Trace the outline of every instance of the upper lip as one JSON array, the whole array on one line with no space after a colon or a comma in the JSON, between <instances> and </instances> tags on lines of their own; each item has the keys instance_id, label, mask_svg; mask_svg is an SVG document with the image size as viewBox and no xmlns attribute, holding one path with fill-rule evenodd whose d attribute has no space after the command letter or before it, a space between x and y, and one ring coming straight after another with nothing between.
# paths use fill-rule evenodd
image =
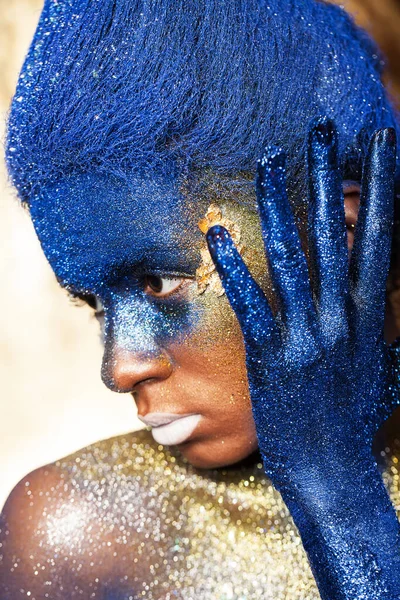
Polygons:
<instances>
[{"instance_id":1,"label":"upper lip","mask_svg":"<svg viewBox=\"0 0 400 600\"><path fill-rule=\"evenodd\" d=\"M153 427L157 427L168 424L185 417L191 416L196 413L179 414L173 413L149 413L145 416L138 415L138 417L145 425Z\"/></svg>"}]
</instances>

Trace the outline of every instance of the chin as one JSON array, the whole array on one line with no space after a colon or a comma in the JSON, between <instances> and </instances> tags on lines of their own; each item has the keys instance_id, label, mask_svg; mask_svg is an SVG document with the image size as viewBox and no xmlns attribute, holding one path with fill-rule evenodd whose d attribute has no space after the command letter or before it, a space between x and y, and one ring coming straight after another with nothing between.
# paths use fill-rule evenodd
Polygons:
<instances>
[{"instance_id":1,"label":"chin","mask_svg":"<svg viewBox=\"0 0 400 600\"><path fill-rule=\"evenodd\" d=\"M177 447L182 456L194 467L200 469L214 469L232 465L245 459L257 450L258 445L256 440L246 440L241 444L227 441L215 440L208 441L198 440L192 440Z\"/></svg>"}]
</instances>

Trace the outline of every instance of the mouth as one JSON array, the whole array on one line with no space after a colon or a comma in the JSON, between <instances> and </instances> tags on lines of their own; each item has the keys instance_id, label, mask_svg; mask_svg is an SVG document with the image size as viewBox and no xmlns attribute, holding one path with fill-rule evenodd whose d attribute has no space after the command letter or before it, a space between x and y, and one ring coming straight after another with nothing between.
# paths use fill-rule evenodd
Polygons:
<instances>
[{"instance_id":1,"label":"mouth","mask_svg":"<svg viewBox=\"0 0 400 600\"><path fill-rule=\"evenodd\" d=\"M150 413L145 416L137 416L145 425L152 427L152 434L155 441L160 444L165 445L177 445L181 444L189 439L201 419L201 415L195 414L180 415L169 413Z\"/></svg>"}]
</instances>

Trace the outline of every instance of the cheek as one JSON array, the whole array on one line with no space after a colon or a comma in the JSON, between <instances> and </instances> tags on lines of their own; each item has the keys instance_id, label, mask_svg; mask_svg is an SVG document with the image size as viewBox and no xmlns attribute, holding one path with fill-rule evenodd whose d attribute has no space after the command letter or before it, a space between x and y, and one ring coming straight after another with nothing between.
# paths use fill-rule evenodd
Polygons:
<instances>
[{"instance_id":1,"label":"cheek","mask_svg":"<svg viewBox=\"0 0 400 600\"><path fill-rule=\"evenodd\" d=\"M182 454L195 466L201 468L212 468L233 464L245 458L257 449L257 440L249 393L245 363L245 352L239 327L230 323L225 329L226 335L224 340L220 330L223 324L219 323L215 331L198 332L193 343L183 348L175 347L171 349L179 369L177 381L179 381L178 390L186 398L193 399L194 406L205 418L209 428L206 436L182 449Z\"/></svg>"},{"instance_id":2,"label":"cheek","mask_svg":"<svg viewBox=\"0 0 400 600\"><path fill-rule=\"evenodd\" d=\"M208 292L198 297L197 302L202 307L197 310L200 319L189 335L185 337L181 344L171 344L169 352L184 373L188 374L200 384L203 395L206 389L208 397L218 397L218 408L224 407L228 413L232 414L236 410L251 409L245 360L245 351L242 334L236 317L225 295L220 297Z\"/></svg>"},{"instance_id":3,"label":"cheek","mask_svg":"<svg viewBox=\"0 0 400 600\"><path fill-rule=\"evenodd\" d=\"M210 286L205 292L201 293L197 291L193 292L192 301L197 307L197 312L199 319L196 327L191 330L191 343L202 348L212 350L214 346L224 345L228 345L240 350L243 348L243 340L239 324L226 296L223 292L221 286L215 288Z\"/></svg>"}]
</instances>

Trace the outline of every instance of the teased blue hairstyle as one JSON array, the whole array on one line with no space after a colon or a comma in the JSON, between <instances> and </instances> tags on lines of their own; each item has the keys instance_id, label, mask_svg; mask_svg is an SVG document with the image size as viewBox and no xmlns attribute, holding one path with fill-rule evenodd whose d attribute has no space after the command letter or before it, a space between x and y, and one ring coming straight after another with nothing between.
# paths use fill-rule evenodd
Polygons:
<instances>
[{"instance_id":1,"label":"teased blue hairstyle","mask_svg":"<svg viewBox=\"0 0 400 600\"><path fill-rule=\"evenodd\" d=\"M350 177L357 177L368 138L378 127L397 126L393 109L381 83L382 62L376 49L366 34L356 27L346 13L338 7L310 0L45 0L43 12L21 74L9 117L7 155L9 172L22 200L28 203L43 185L75 173L100 172L122 176L134 170L154 169L209 169L228 177L241 172L254 173L256 161L266 143L281 145L288 152L289 186L298 186L304 176L305 141L309 122L316 116L324 115L334 119L339 131L344 168Z\"/></svg>"}]
</instances>

